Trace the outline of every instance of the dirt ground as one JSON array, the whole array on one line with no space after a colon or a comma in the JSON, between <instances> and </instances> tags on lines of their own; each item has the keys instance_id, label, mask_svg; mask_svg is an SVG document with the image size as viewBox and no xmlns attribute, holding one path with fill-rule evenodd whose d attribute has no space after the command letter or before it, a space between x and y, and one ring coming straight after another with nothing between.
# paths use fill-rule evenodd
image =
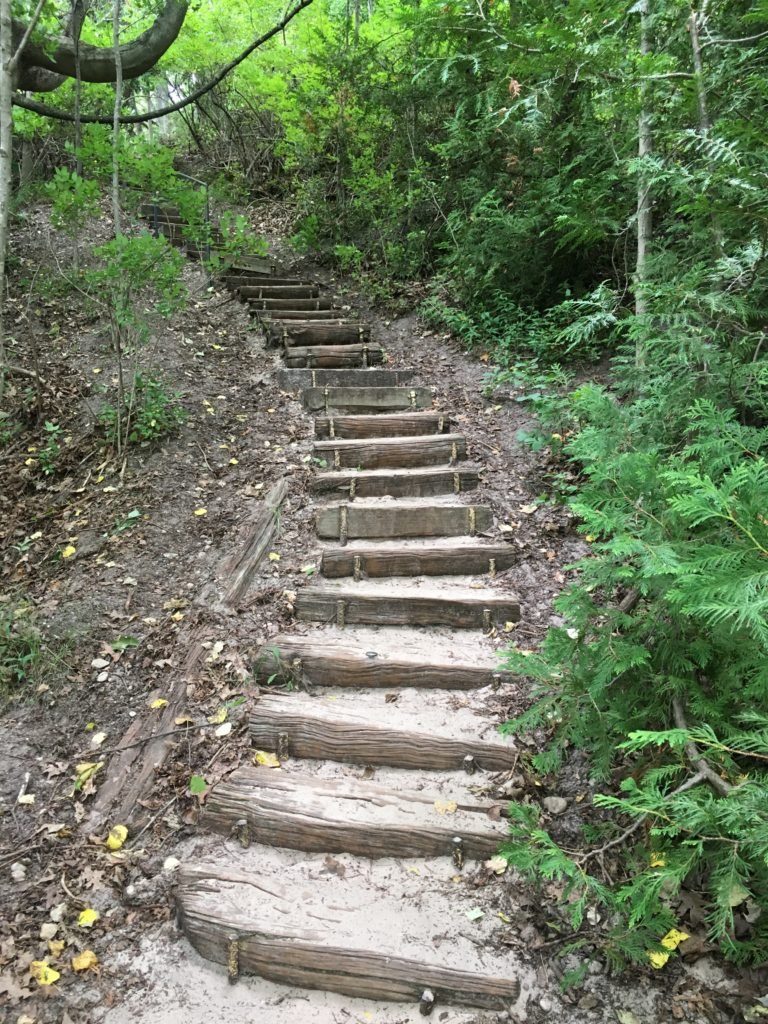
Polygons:
<instances>
[{"instance_id":1,"label":"dirt ground","mask_svg":"<svg viewBox=\"0 0 768 1024\"><path fill-rule=\"evenodd\" d=\"M291 623L295 593L315 575L318 559L310 497L312 425L298 401L277 385L277 361L241 305L190 261L184 272L191 298L186 310L155 326L141 365L179 393L187 417L178 434L115 459L96 426L104 382L114 381L115 363L103 323L56 278L70 244L52 229L43 206L13 235L18 270L8 301L16 338L11 360L27 366L30 338L38 342L42 376L50 383L41 420L28 415L0 447L0 605L39 629L44 654L33 687L23 683L6 697L0 728L0 1002L2 1021L47 1024L198 1021L371 1021L384 1024L419 1020L415 1006L371 1006L330 994L297 992L253 978L228 987L223 973L198 958L174 928L172 895L174 866L202 848L216 856L227 852L197 830L203 793L189 792L193 775L210 787L249 755L245 721L257 689L251 670L260 650ZM495 585L513 584L522 604L522 621L493 644L534 649L553 618L552 601L573 576L568 566L588 550L566 509L549 501L547 450L534 454L517 441L517 431L531 427L527 411L508 388L486 395L487 367L448 336L425 327L415 314L371 308L353 282L333 280L323 269L296 260L290 268L322 279L340 303L362 311L395 367L410 365L467 438L469 460L486 466L475 500L492 507L499 531L520 553L516 566L496 578ZM582 983L563 993L558 982L579 958L559 955L568 941L554 886L536 893L510 874L498 878L481 867L463 881L475 901L506 924L480 933L483 942L507 946L520 966L523 995L505 1016L442 1010L440 1021L616 1021L627 1024L742 1021L741 1008L768 989L761 974L726 970L703 941L661 971L614 978L597 958ZM171 679L178 679L192 643L205 645L200 670L184 680L186 701L167 761L155 772L127 845L111 852L104 843L113 821L95 821L91 813L114 751L128 730L160 713ZM241 547L251 515L274 483L285 476L288 487L273 548L236 610L226 612L215 599L224 563ZM591 791L584 766L574 760L566 776L543 788L527 773L523 755L519 773L497 781L503 795L566 796L577 827L576 791ZM488 713L501 721L527 706L527 687L522 679L488 696ZM61 451L52 474L41 471L46 421L61 425ZM28 295L29 268L46 266L51 288L43 298ZM48 987L30 978L30 964L45 960L61 977ZM27 382L17 378L9 403L19 409ZM524 737L523 753L536 751L544 736ZM281 226L265 216L259 226L276 237ZM91 950L82 970L72 969L72 958ZM89 909L100 915L90 926L80 915Z\"/></svg>"}]
</instances>

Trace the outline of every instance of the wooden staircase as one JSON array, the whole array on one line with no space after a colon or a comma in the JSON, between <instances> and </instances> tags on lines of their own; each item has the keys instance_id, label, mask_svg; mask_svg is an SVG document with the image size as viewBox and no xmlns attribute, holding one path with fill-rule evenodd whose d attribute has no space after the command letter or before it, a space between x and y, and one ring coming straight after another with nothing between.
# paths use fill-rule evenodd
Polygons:
<instances>
[{"instance_id":1,"label":"wooden staircase","mask_svg":"<svg viewBox=\"0 0 768 1024\"><path fill-rule=\"evenodd\" d=\"M494 577L514 564L514 550L496 538L492 511L464 497L477 487L482 469L467 462L467 441L453 429L449 410L434 409L430 388L410 385L414 371L386 369L386 354L365 323L338 315L318 284L253 267L230 269L224 281L261 321L267 342L282 355L282 385L300 390L305 410L315 416L315 529L321 551L320 577L301 590L295 600L296 631L280 635L260 655L254 673L264 689L249 719L253 749L272 754L280 768L258 763L240 767L211 790L205 804L202 826L225 837L233 856L227 862L184 866L177 895L180 925L199 954L225 966L232 981L246 972L293 985L372 999L418 1001L423 1014L444 1003L505 1011L520 993L511 955L478 945L461 927L437 936L439 922L422 912L409 884L373 884L376 863L423 857L446 883L436 896L440 916L453 921L469 898L450 883L469 861L492 857L506 836L503 804L488 798L483 772L512 770L518 756L512 743L498 733L472 691L501 682L493 648L482 634L520 617L520 604ZM323 868L331 854L359 857L360 868L339 877ZM257 844L286 859L279 873L264 870ZM285 850L311 855L300 868ZM373 780L376 771L396 774Z\"/></svg>"}]
</instances>

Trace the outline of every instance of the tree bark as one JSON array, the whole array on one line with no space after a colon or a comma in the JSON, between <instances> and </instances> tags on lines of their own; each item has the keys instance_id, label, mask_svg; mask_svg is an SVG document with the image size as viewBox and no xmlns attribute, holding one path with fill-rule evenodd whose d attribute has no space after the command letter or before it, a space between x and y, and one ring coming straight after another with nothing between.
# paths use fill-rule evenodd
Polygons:
<instances>
[{"instance_id":1,"label":"tree bark","mask_svg":"<svg viewBox=\"0 0 768 1024\"><path fill-rule=\"evenodd\" d=\"M642 169L639 177L637 201L637 243L635 277L635 315L644 316L648 312L647 289L648 282L647 263L647 250L652 237L652 198L648 172ZM651 155L653 151L653 140L649 99L649 84L643 79L640 88L640 111L638 121L638 155L641 160ZM642 0L639 6L640 14L640 57L648 55L651 51L650 20L650 7L649 0ZM645 358L642 347L639 342L636 354L636 363L641 366Z\"/></svg>"},{"instance_id":2,"label":"tree bark","mask_svg":"<svg viewBox=\"0 0 768 1024\"><path fill-rule=\"evenodd\" d=\"M13 77L13 45L11 31L11 0L0 0L0 410L4 401L6 373L5 369L6 357L4 310L5 269L9 224L9 210L11 193L13 125L12 99L14 86Z\"/></svg>"}]
</instances>

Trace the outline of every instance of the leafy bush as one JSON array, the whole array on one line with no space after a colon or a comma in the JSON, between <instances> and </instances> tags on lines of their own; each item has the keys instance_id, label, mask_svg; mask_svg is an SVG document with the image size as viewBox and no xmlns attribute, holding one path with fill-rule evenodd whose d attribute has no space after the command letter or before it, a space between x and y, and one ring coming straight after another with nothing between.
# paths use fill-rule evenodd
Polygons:
<instances>
[{"instance_id":1,"label":"leafy bush","mask_svg":"<svg viewBox=\"0 0 768 1024\"><path fill-rule=\"evenodd\" d=\"M122 414L123 436L128 443L150 443L177 432L186 420L186 412L180 404L178 394L168 392L161 381L136 374L132 390L127 395ZM117 441L117 427L118 411L116 407L108 406L102 411L100 419L108 441L113 444Z\"/></svg>"}]
</instances>

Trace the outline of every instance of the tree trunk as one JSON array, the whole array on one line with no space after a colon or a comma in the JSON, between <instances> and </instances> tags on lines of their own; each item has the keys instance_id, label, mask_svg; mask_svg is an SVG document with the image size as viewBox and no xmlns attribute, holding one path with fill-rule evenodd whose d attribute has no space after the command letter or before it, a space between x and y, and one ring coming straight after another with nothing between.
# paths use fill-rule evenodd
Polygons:
<instances>
[{"instance_id":1,"label":"tree trunk","mask_svg":"<svg viewBox=\"0 0 768 1024\"><path fill-rule=\"evenodd\" d=\"M648 171L641 170L639 178L637 201L637 246L635 276L635 312L637 316L643 316L648 312L647 289L648 282L647 265L647 250L652 237L652 200ZM640 88L640 111L638 121L638 156L642 159L651 155L653 151L653 141L649 100L649 85L644 79ZM642 0L639 6L640 14L640 53L643 57L651 52L649 0ZM635 357L638 365L642 365L645 357L639 342Z\"/></svg>"},{"instance_id":2,"label":"tree trunk","mask_svg":"<svg viewBox=\"0 0 768 1024\"><path fill-rule=\"evenodd\" d=\"M6 352L4 310L6 253L8 241L12 171L13 116L12 110L13 78L13 47L11 29L11 0L0 0L0 410L4 401Z\"/></svg>"}]
</instances>

